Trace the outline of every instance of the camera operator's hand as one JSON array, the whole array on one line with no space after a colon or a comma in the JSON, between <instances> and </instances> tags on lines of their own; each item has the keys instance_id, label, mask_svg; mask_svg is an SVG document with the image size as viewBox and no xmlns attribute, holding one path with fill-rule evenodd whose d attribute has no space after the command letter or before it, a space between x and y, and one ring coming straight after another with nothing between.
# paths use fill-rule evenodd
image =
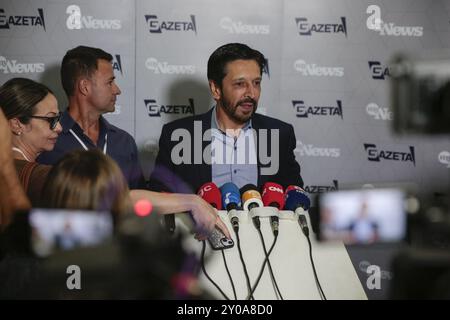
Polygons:
<instances>
[{"instance_id":1,"label":"camera operator's hand","mask_svg":"<svg viewBox=\"0 0 450 320\"><path fill-rule=\"evenodd\" d=\"M192 197L192 205L191 209L192 216L196 223L196 239L201 240L205 240L212 231L216 227L222 231L226 237L231 238L230 234L226 226L219 216L217 212L213 207L200 197L196 195L188 195Z\"/></svg>"}]
</instances>

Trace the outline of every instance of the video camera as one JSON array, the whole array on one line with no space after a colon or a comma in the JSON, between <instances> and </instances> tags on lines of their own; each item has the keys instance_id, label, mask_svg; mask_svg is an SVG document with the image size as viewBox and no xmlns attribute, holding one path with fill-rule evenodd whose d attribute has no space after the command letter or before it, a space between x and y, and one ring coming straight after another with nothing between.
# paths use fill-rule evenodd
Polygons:
<instances>
[{"instance_id":1,"label":"video camera","mask_svg":"<svg viewBox=\"0 0 450 320\"><path fill-rule=\"evenodd\" d=\"M450 60L414 60L408 59L403 56L399 56L394 58L393 62L390 66L391 84L391 98L394 117L393 122L393 128L396 133L444 134L450 134Z\"/></svg>"},{"instance_id":2,"label":"video camera","mask_svg":"<svg viewBox=\"0 0 450 320\"><path fill-rule=\"evenodd\" d=\"M12 223L2 235L1 243L3 257L0 261L0 275L11 280L1 286L0 297L10 299L164 299L210 298L208 294L200 289L196 292L192 292L185 286L189 283L195 283L199 264L195 255L188 252L182 246L182 233L172 237L163 230L158 214L141 217L131 213L122 218L117 225L113 226L111 213L101 212L70 210L32 209L28 212L17 212ZM80 289L70 287L70 282L76 275L70 273L79 268L80 272Z\"/></svg>"}]
</instances>

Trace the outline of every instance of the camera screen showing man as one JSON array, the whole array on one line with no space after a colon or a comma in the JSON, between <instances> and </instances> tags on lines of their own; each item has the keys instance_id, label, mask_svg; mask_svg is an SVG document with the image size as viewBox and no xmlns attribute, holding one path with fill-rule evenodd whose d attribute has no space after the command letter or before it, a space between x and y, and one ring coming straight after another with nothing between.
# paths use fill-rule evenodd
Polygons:
<instances>
[{"instance_id":1,"label":"camera screen showing man","mask_svg":"<svg viewBox=\"0 0 450 320\"><path fill-rule=\"evenodd\" d=\"M406 232L406 212L404 209L404 192L399 189L369 189L367 190L349 190L332 192L321 195L319 200L320 220L320 227L319 236L320 240L340 240L347 244L371 244L377 242L389 242L400 241L404 239Z\"/></svg>"},{"instance_id":2,"label":"camera screen showing man","mask_svg":"<svg viewBox=\"0 0 450 320\"><path fill-rule=\"evenodd\" d=\"M372 243L378 240L379 236L378 229L379 229L379 225L375 219L369 215L369 208L368 204L366 200L362 200L362 205L357 217L351 222L349 226L350 236L350 241L354 243Z\"/></svg>"}]
</instances>

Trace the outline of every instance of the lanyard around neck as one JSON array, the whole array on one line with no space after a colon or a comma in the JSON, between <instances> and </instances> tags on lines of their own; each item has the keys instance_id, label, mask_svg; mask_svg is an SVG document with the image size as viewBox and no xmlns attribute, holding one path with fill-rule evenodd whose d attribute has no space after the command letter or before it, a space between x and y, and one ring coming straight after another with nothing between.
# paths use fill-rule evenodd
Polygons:
<instances>
[{"instance_id":1,"label":"lanyard around neck","mask_svg":"<svg viewBox=\"0 0 450 320\"><path fill-rule=\"evenodd\" d=\"M70 128L70 133L75 137L80 144L86 151L89 150L85 144L77 134L71 129ZM103 149L103 153L106 154L107 154L107 132L105 135L105 141Z\"/></svg>"}]
</instances>

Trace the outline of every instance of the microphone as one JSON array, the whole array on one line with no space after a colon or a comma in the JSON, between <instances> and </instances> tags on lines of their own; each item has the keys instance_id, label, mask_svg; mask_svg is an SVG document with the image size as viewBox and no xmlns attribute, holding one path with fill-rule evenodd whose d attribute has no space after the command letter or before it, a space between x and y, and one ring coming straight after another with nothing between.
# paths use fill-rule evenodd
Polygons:
<instances>
[{"instance_id":1,"label":"microphone","mask_svg":"<svg viewBox=\"0 0 450 320\"><path fill-rule=\"evenodd\" d=\"M260 194L255 185L251 184L247 184L240 189L243 206L244 210L250 210L256 207L263 207L264 205ZM260 227L260 221L258 216L256 216L252 218L256 228L259 229Z\"/></svg>"},{"instance_id":2,"label":"microphone","mask_svg":"<svg viewBox=\"0 0 450 320\"><path fill-rule=\"evenodd\" d=\"M233 183L229 182L230 183L226 183L220 187L220 190L222 198L222 207L227 210L230 217L230 220L234 230L237 233L239 229L239 219L237 214L237 210L241 205L239 190L237 186Z\"/></svg>"},{"instance_id":3,"label":"microphone","mask_svg":"<svg viewBox=\"0 0 450 320\"><path fill-rule=\"evenodd\" d=\"M262 201L261 195L258 190L256 186L252 184L247 184L240 189L241 196L243 203L243 209L246 210L250 210L255 207L263 207L264 205Z\"/></svg>"},{"instance_id":4,"label":"microphone","mask_svg":"<svg viewBox=\"0 0 450 320\"><path fill-rule=\"evenodd\" d=\"M281 210L284 207L285 203L285 198L283 188L280 184L275 183L271 182L266 182L263 187L262 198L263 204L264 206L268 206L275 207Z\"/></svg>"},{"instance_id":5,"label":"microphone","mask_svg":"<svg viewBox=\"0 0 450 320\"><path fill-rule=\"evenodd\" d=\"M297 186L290 186L286 189L285 196L285 209L287 210L294 211L298 208L302 208L306 211L309 210L310 206L310 200L306 192L301 188Z\"/></svg>"},{"instance_id":6,"label":"microphone","mask_svg":"<svg viewBox=\"0 0 450 320\"><path fill-rule=\"evenodd\" d=\"M282 186L276 183L268 182L263 185L262 199L264 206L268 206L273 207L280 209L284 207L285 200L284 198L284 194ZM279 216L270 216L271 224L272 229L274 236L277 236L279 231Z\"/></svg>"},{"instance_id":7,"label":"microphone","mask_svg":"<svg viewBox=\"0 0 450 320\"><path fill-rule=\"evenodd\" d=\"M292 190L299 190L305 192L305 190L301 187L294 185L289 185L286 189L285 193L286 191L286 193Z\"/></svg>"},{"instance_id":8,"label":"microphone","mask_svg":"<svg viewBox=\"0 0 450 320\"><path fill-rule=\"evenodd\" d=\"M222 203L221 194L219 189L216 184L212 182L210 182L203 184L199 189L199 190L197 194L204 200L212 206L218 210L222 210Z\"/></svg>"},{"instance_id":9,"label":"microphone","mask_svg":"<svg viewBox=\"0 0 450 320\"><path fill-rule=\"evenodd\" d=\"M285 198L285 210L295 211L299 215L299 219L298 221L303 232L305 236L309 237L309 230L306 218L303 212L308 210L310 207L310 200L306 192L301 188L297 186L289 186L286 191Z\"/></svg>"}]
</instances>

